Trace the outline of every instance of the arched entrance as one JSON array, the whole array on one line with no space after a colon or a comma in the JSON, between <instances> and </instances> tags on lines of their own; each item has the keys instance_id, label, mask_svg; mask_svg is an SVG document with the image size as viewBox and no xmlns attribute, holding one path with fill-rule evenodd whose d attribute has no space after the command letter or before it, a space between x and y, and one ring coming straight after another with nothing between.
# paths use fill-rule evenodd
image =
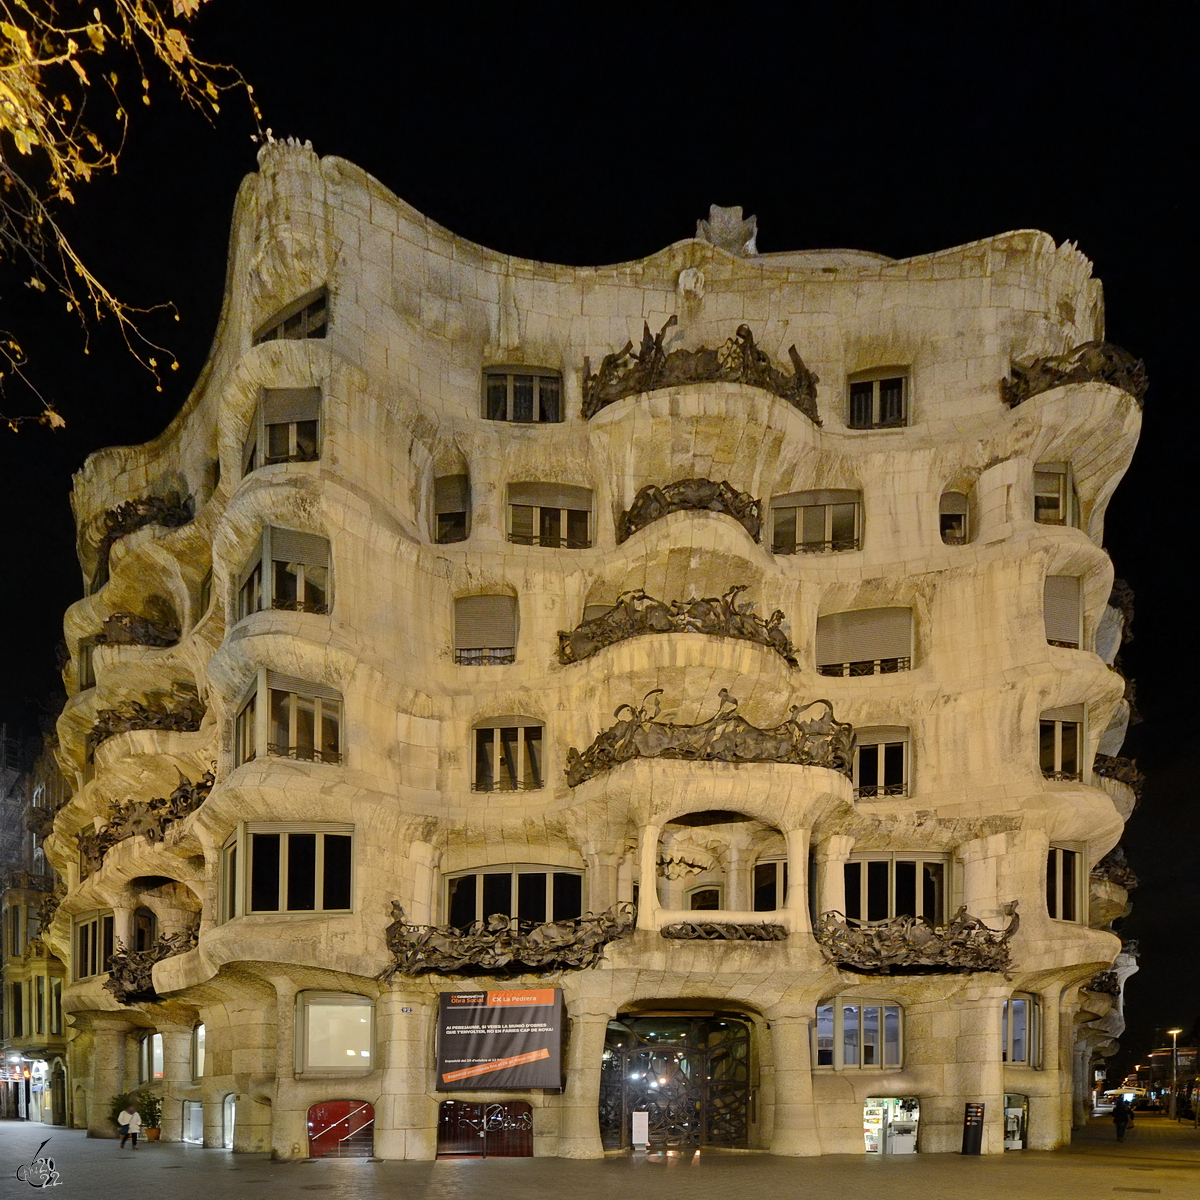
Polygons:
<instances>
[{"instance_id":1,"label":"arched entrance","mask_svg":"<svg viewBox=\"0 0 1200 1200\"><path fill-rule=\"evenodd\" d=\"M308 1111L309 1157L371 1157L373 1150L374 1109L369 1103L351 1100L323 1102L312 1106Z\"/></svg>"},{"instance_id":2,"label":"arched entrance","mask_svg":"<svg viewBox=\"0 0 1200 1200\"><path fill-rule=\"evenodd\" d=\"M600 1126L605 1149L624 1148L631 1144L632 1113L647 1111L650 1144L666 1148L745 1147L749 1138L751 1023L744 1015L718 1012L626 1014L609 1023L603 1060L600 1096Z\"/></svg>"},{"instance_id":3,"label":"arched entrance","mask_svg":"<svg viewBox=\"0 0 1200 1200\"><path fill-rule=\"evenodd\" d=\"M439 1157L532 1157L532 1109L528 1103L520 1101L486 1104L443 1101L439 1108L437 1153Z\"/></svg>"},{"instance_id":4,"label":"arched entrance","mask_svg":"<svg viewBox=\"0 0 1200 1200\"><path fill-rule=\"evenodd\" d=\"M234 1139L236 1119L236 1094L230 1093L225 1096L222 1105L222 1143L225 1148L232 1149L234 1144Z\"/></svg>"}]
</instances>

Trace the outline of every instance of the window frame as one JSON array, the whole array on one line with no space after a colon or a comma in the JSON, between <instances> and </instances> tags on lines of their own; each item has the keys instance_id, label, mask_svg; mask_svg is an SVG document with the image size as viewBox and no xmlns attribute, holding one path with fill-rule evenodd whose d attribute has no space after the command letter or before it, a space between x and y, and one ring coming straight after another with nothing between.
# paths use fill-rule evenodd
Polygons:
<instances>
[{"instance_id":1,"label":"window frame","mask_svg":"<svg viewBox=\"0 0 1200 1200\"><path fill-rule=\"evenodd\" d=\"M519 919L520 900L518 880L521 875L546 874L545 919L542 923L573 919L565 915L559 916L554 911L554 877L557 873L580 878L580 917L587 911L587 873L585 869L558 865L521 862L493 864L447 872L442 875L441 888L441 911L444 916L443 924L451 925L451 897L453 881L473 876L477 881L486 875L497 876L508 875L511 879L509 900L510 918ZM493 914L483 911L485 903L483 886L476 882L475 921L483 921Z\"/></svg>"},{"instance_id":2,"label":"window frame","mask_svg":"<svg viewBox=\"0 0 1200 1200\"><path fill-rule=\"evenodd\" d=\"M471 593L461 596L455 596L452 601L452 654L455 665L474 666L508 665L515 662L520 630L520 598L505 592ZM488 647L464 647L459 645L459 640L464 640L464 631L460 627L463 623L460 607L463 601L487 599L491 600L501 598L510 603L512 624L511 644Z\"/></svg>"},{"instance_id":3,"label":"window frame","mask_svg":"<svg viewBox=\"0 0 1200 1200\"><path fill-rule=\"evenodd\" d=\"M855 799L881 799L910 796L912 792L912 738L910 727L875 726L857 730L852 776ZM886 774L886 748L895 745L901 746L901 781L898 785L881 782L874 785L864 785L860 783L861 765L861 752L867 748L875 750L877 759L876 772L877 778L884 779ZM864 736L876 739L863 742ZM873 789L868 795L867 788Z\"/></svg>"},{"instance_id":4,"label":"window frame","mask_svg":"<svg viewBox=\"0 0 1200 1200\"><path fill-rule=\"evenodd\" d=\"M898 863L915 863L914 896L914 917L927 919L935 926L944 925L952 894L953 874L953 855L947 852L927 851L864 851L851 853L844 862L843 871L846 917L869 925L890 921L897 918L897 888L896 867ZM870 878L866 863L887 862L888 916L869 918ZM924 911L923 866L935 864L941 867L940 910L931 915ZM859 894L857 903L858 915L851 913L849 867L859 865Z\"/></svg>"},{"instance_id":5,"label":"window frame","mask_svg":"<svg viewBox=\"0 0 1200 1200\"><path fill-rule=\"evenodd\" d=\"M913 669L917 637L917 614L913 605L886 605L865 609L854 609L818 614L813 643L816 670L819 675L836 678L856 678L897 673ZM845 615L860 613L883 613L900 611L908 613L907 655L822 662L819 647L821 636L821 623ZM878 632L872 632L871 637L879 637ZM880 618L882 622L891 618ZM839 636L847 636L844 631Z\"/></svg>"},{"instance_id":6,"label":"window frame","mask_svg":"<svg viewBox=\"0 0 1200 1200\"><path fill-rule=\"evenodd\" d=\"M566 413L564 379L561 371L550 368L511 364L498 364L484 367L481 376L481 419L502 423L526 425L557 424L565 422ZM519 420L512 415L515 409L515 378L528 376L534 378L533 393L531 398L532 410L536 415L530 420ZM489 392L492 378L502 376L506 377L505 417L490 416ZM553 379L558 383L557 417L546 419L542 415L541 379Z\"/></svg>"},{"instance_id":7,"label":"window frame","mask_svg":"<svg viewBox=\"0 0 1200 1200\"><path fill-rule=\"evenodd\" d=\"M192 1029L191 1050L191 1077L194 1083L203 1079L206 1063L206 1026L205 1022L200 1022Z\"/></svg>"},{"instance_id":8,"label":"window frame","mask_svg":"<svg viewBox=\"0 0 1200 1200\"><path fill-rule=\"evenodd\" d=\"M238 575L233 609L236 623L264 611L304 612L310 615L329 616L333 610L335 593L332 541L324 535L266 525L262 529L253 549ZM283 601L276 594L276 576L279 565L295 572L297 597L304 595L308 569L325 570L325 603L310 603L306 600ZM326 566L321 568L312 563L298 562L286 556L286 535L297 534L322 541L325 546Z\"/></svg>"},{"instance_id":9,"label":"window frame","mask_svg":"<svg viewBox=\"0 0 1200 1200\"><path fill-rule=\"evenodd\" d=\"M1042 1069L1042 1019L1040 998L1035 994L1027 992L1014 992L1004 1001L1001 1013L1001 1061L1004 1067L1024 1067L1034 1069ZM1026 1003L1024 1029L1026 1056L1019 1059L1013 1057L1013 1045L1017 1023L1013 1018L1015 1011L1014 1002Z\"/></svg>"},{"instance_id":10,"label":"window frame","mask_svg":"<svg viewBox=\"0 0 1200 1200\"><path fill-rule=\"evenodd\" d=\"M905 1007L897 1002L874 998L837 996L819 1004L810 1025L811 1039L811 1070L822 1072L860 1071L883 1072L903 1070L905 1065L906 1037ZM863 1043L861 1013L864 1008L877 1008L879 1012L879 1037L880 1061L876 1063L846 1062L845 1013L846 1006L856 1009L856 1022L859 1032L857 1057L861 1060ZM829 1051L831 1062L820 1063L819 1023L821 1008L831 1008L833 1025L832 1044ZM887 1062L886 1014L888 1009L896 1009L897 1016L896 1062Z\"/></svg>"},{"instance_id":11,"label":"window frame","mask_svg":"<svg viewBox=\"0 0 1200 1200\"><path fill-rule=\"evenodd\" d=\"M467 471L435 476L433 480L431 543L438 545L450 545L460 543L470 539L472 517L471 474ZM451 480L462 480L461 484L456 484L453 489L457 493L456 501L464 506L460 508L442 507L450 503L448 499L438 500L438 484ZM456 529L447 528L444 535L441 518L462 517L461 536ZM445 492L452 490L448 484L441 489Z\"/></svg>"},{"instance_id":12,"label":"window frame","mask_svg":"<svg viewBox=\"0 0 1200 1200\"><path fill-rule=\"evenodd\" d=\"M111 957L115 950L115 920L113 911L105 909L77 915L72 922L72 976L76 982L97 977L108 972L111 966ZM79 935L88 930L84 939ZM81 966L85 969L81 974Z\"/></svg>"},{"instance_id":13,"label":"window frame","mask_svg":"<svg viewBox=\"0 0 1200 1200\"><path fill-rule=\"evenodd\" d=\"M277 310L254 330L251 341L254 346L277 340L307 340L327 337L331 322L330 299L328 285L322 284ZM296 334L288 328L289 322L296 322L291 328L301 330Z\"/></svg>"},{"instance_id":14,"label":"window frame","mask_svg":"<svg viewBox=\"0 0 1200 1200\"><path fill-rule=\"evenodd\" d=\"M1034 463L1032 474L1033 493L1032 518L1035 523L1050 526L1080 528L1080 506L1072 468L1070 462L1047 461ZM1046 519L1039 515L1039 498L1051 495L1051 491L1039 489L1038 475L1059 475L1056 495L1058 518Z\"/></svg>"},{"instance_id":15,"label":"window frame","mask_svg":"<svg viewBox=\"0 0 1200 1200\"><path fill-rule=\"evenodd\" d=\"M220 924L244 917L311 917L321 915L346 915L356 912L358 860L355 844L355 824L345 822L325 822L283 821L279 822L241 822L222 846L219 885L220 902L219 907ZM253 837L279 835L277 899L287 905L290 864L287 839L292 835L315 835L319 840L314 852L313 908L252 908ZM324 908L325 835L350 836L350 862L348 886L350 905L344 908Z\"/></svg>"},{"instance_id":16,"label":"window frame","mask_svg":"<svg viewBox=\"0 0 1200 1200\"><path fill-rule=\"evenodd\" d=\"M546 786L547 771L546 754L548 743L546 723L539 719L513 715L475 721L471 728L471 791L482 793L513 792L541 790ZM518 733L515 739L517 746L516 773L509 772L508 786L500 786L498 782L502 772L504 731L538 729L541 735L539 739L531 739L527 733ZM490 768L493 783L489 786L481 785L480 754L481 740L479 735L486 731L492 731L491 743L493 752ZM539 773L533 773L534 783L525 782L529 772L528 744L530 740L540 740L541 761Z\"/></svg>"},{"instance_id":17,"label":"window frame","mask_svg":"<svg viewBox=\"0 0 1200 1200\"><path fill-rule=\"evenodd\" d=\"M685 907L687 911L700 913L707 912L723 911L725 902L725 888L722 882L699 883L686 889L684 895ZM709 891L717 893L717 904L710 906L694 907L694 899L701 894Z\"/></svg>"},{"instance_id":18,"label":"window frame","mask_svg":"<svg viewBox=\"0 0 1200 1200\"><path fill-rule=\"evenodd\" d=\"M848 430L861 431L877 431L908 427L911 423L912 369L911 365L878 368L867 371L855 372L847 376L845 408L845 426ZM901 384L900 408L901 414L899 421L883 421L883 390L881 384L898 379ZM868 424L854 423L855 389L871 385L871 418Z\"/></svg>"},{"instance_id":19,"label":"window frame","mask_svg":"<svg viewBox=\"0 0 1200 1200\"><path fill-rule=\"evenodd\" d=\"M260 668L237 710L233 725L233 752L235 770L261 756L341 768L346 762L345 700L341 693L332 688ZM289 739L286 753L278 753L283 744L271 740L276 693L289 697L288 704ZM301 700L312 702L314 747L305 747L294 741L299 723L299 704ZM337 726L337 750L323 750L326 707L331 713L329 720Z\"/></svg>"},{"instance_id":20,"label":"window frame","mask_svg":"<svg viewBox=\"0 0 1200 1200\"><path fill-rule=\"evenodd\" d=\"M77 691L81 693L96 686L96 678L94 656L97 643L94 636L89 636L79 640L77 647L76 678Z\"/></svg>"},{"instance_id":21,"label":"window frame","mask_svg":"<svg viewBox=\"0 0 1200 1200\"><path fill-rule=\"evenodd\" d=\"M1083 778L1084 757L1086 745L1086 707L1080 704L1044 710L1039 716L1038 735L1038 766L1044 780L1054 782L1081 782ZM1075 761L1075 770L1067 770L1064 765L1070 761L1064 755L1064 747L1069 743L1065 735L1068 728L1073 730ZM1047 726L1052 726L1051 765L1049 770L1045 761ZM1064 715L1078 709L1078 716Z\"/></svg>"},{"instance_id":22,"label":"window frame","mask_svg":"<svg viewBox=\"0 0 1200 1200\"><path fill-rule=\"evenodd\" d=\"M771 549L772 554L781 555L808 553L842 553L862 550L864 527L864 503L861 489L844 488L840 489L813 489L781 494L772 498L769 505ZM849 542L834 537L834 508L853 506L853 537ZM823 509L822 522L822 541L803 540L804 513L810 509ZM791 513L793 526L791 547L781 540L777 526L778 514ZM798 503L803 497L830 496L840 492L855 499L829 499L807 503Z\"/></svg>"},{"instance_id":23,"label":"window frame","mask_svg":"<svg viewBox=\"0 0 1200 1200\"><path fill-rule=\"evenodd\" d=\"M359 993L324 991L305 989L296 994L294 1057L294 1069L298 1074L328 1076L364 1076L377 1069L378 1048L376 998ZM369 1019L370 1027L368 1037L370 1046L369 1059L365 1066L354 1069L312 1066L309 1061L311 1021L310 1009L317 1006L329 1007L337 1005L352 1008L369 1008L371 1015Z\"/></svg>"},{"instance_id":24,"label":"window frame","mask_svg":"<svg viewBox=\"0 0 1200 1200\"><path fill-rule=\"evenodd\" d=\"M322 459L325 418L325 392L318 384L307 387L292 389L260 388L254 412L242 444L241 461L243 479L264 467L301 463L318 462ZM268 394L274 391L316 391L316 417L286 421L267 421ZM287 426L288 454L283 456L270 455L270 430L280 426ZM299 425L315 424L312 453L301 453Z\"/></svg>"},{"instance_id":25,"label":"window frame","mask_svg":"<svg viewBox=\"0 0 1200 1200\"><path fill-rule=\"evenodd\" d=\"M1046 859L1045 890L1047 915L1052 920L1073 924L1086 924L1087 891L1085 886L1088 876L1085 844L1076 842L1051 842L1048 848ZM1067 883L1067 872L1062 868L1069 863L1073 879L1068 889ZM1068 911L1065 901L1071 906Z\"/></svg>"},{"instance_id":26,"label":"window frame","mask_svg":"<svg viewBox=\"0 0 1200 1200\"><path fill-rule=\"evenodd\" d=\"M772 853L758 856L752 864L750 873L751 887L750 887L752 912L782 912L786 907L790 884L788 859L785 853ZM770 908L760 908L758 902L758 891L760 886L767 887L757 883L758 867L768 865L776 866L775 879L772 885L775 893L775 905Z\"/></svg>"},{"instance_id":27,"label":"window frame","mask_svg":"<svg viewBox=\"0 0 1200 1200\"><path fill-rule=\"evenodd\" d=\"M948 489L939 496L938 515L939 536L943 544L950 546L964 546L970 544L973 538L971 493ZM961 536L950 534L946 527L946 517L961 518L963 531ZM961 499L961 512L947 504L957 504ZM950 501L950 496L956 499Z\"/></svg>"}]
</instances>

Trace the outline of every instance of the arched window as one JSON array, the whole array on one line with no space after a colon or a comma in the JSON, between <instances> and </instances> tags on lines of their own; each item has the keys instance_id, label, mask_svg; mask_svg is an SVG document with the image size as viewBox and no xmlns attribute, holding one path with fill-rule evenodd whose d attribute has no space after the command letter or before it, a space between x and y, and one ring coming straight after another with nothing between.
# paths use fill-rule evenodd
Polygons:
<instances>
[{"instance_id":1,"label":"arched window","mask_svg":"<svg viewBox=\"0 0 1200 1200\"><path fill-rule=\"evenodd\" d=\"M876 1000L838 998L828 1003L818 1005L813 1030L813 1063L816 1068L849 1069L878 1069L899 1068L903 1063L903 1007Z\"/></svg>"},{"instance_id":2,"label":"arched window","mask_svg":"<svg viewBox=\"0 0 1200 1200\"><path fill-rule=\"evenodd\" d=\"M581 916L583 911L583 871L575 869L533 864L502 864L453 873L447 876L445 882L445 908L447 924L459 929L465 929L496 914L534 923L568 920Z\"/></svg>"},{"instance_id":3,"label":"arched window","mask_svg":"<svg viewBox=\"0 0 1200 1200\"><path fill-rule=\"evenodd\" d=\"M722 909L722 887L713 885L703 885L690 889L687 894L687 908L692 911L713 911Z\"/></svg>"},{"instance_id":4,"label":"arched window","mask_svg":"<svg viewBox=\"0 0 1200 1200\"><path fill-rule=\"evenodd\" d=\"M322 338L326 335L328 320L328 296L327 289L323 286L300 297L275 313L255 331L252 342L256 345L273 340L298 340L312 338Z\"/></svg>"},{"instance_id":5,"label":"arched window","mask_svg":"<svg viewBox=\"0 0 1200 1200\"><path fill-rule=\"evenodd\" d=\"M862 532L862 497L858 490L813 490L790 493L773 497L771 501L771 529L772 551L776 554L835 552L861 549Z\"/></svg>"},{"instance_id":6,"label":"arched window","mask_svg":"<svg viewBox=\"0 0 1200 1200\"><path fill-rule=\"evenodd\" d=\"M881 852L854 854L844 867L846 917L863 921L881 921L900 916L923 917L935 925L943 924L948 869L947 856L933 852Z\"/></svg>"},{"instance_id":7,"label":"arched window","mask_svg":"<svg viewBox=\"0 0 1200 1200\"><path fill-rule=\"evenodd\" d=\"M1040 1066L1040 1009L1037 997L1028 993L1018 992L1005 1002L1002 1013L1002 1059L1005 1063L1035 1066Z\"/></svg>"},{"instance_id":8,"label":"arched window","mask_svg":"<svg viewBox=\"0 0 1200 1200\"><path fill-rule=\"evenodd\" d=\"M472 790L484 792L532 790L543 787L543 724L535 719L518 716L505 716L478 723L474 730L474 769Z\"/></svg>"},{"instance_id":9,"label":"arched window","mask_svg":"<svg viewBox=\"0 0 1200 1200\"><path fill-rule=\"evenodd\" d=\"M907 795L909 784L909 732L906 727L883 727L857 729L853 779L856 798L867 799Z\"/></svg>"},{"instance_id":10,"label":"arched window","mask_svg":"<svg viewBox=\"0 0 1200 1200\"><path fill-rule=\"evenodd\" d=\"M888 607L833 613L818 618L816 630L816 660L819 674L833 676L862 676L895 672L911 668L912 646L912 610L904 607Z\"/></svg>"},{"instance_id":11,"label":"arched window","mask_svg":"<svg viewBox=\"0 0 1200 1200\"><path fill-rule=\"evenodd\" d=\"M968 495L959 492L948 491L942 494L939 504L939 528L942 541L948 545L966 545L971 539L970 516L970 505Z\"/></svg>"}]
</instances>

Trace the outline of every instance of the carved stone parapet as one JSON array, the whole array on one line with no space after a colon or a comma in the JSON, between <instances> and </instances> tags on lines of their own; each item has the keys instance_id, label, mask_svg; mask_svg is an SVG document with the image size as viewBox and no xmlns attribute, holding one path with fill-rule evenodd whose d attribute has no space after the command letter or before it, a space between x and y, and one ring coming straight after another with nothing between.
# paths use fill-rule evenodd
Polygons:
<instances>
[{"instance_id":1,"label":"carved stone parapet","mask_svg":"<svg viewBox=\"0 0 1200 1200\"><path fill-rule=\"evenodd\" d=\"M785 630L783 612L777 609L765 620L755 613L753 601L738 602L745 585L735 585L719 598L693 598L683 601L661 601L640 590L623 592L607 612L582 622L570 631L559 631L558 660L564 664L580 662L612 644L646 634L689 632L751 641L773 649L791 666L797 666L794 648Z\"/></svg>"},{"instance_id":2,"label":"carved stone parapet","mask_svg":"<svg viewBox=\"0 0 1200 1200\"><path fill-rule=\"evenodd\" d=\"M817 700L802 708L793 706L787 719L778 725L761 730L736 713L738 701L724 688L719 691L720 709L711 718L695 725L679 725L659 718L661 688L647 693L640 708L625 703L615 710L616 724L600 733L582 753L573 747L568 750L567 783L573 788L598 774L635 758L664 758L741 763L766 762L830 768L850 776L852 769L855 736L851 724L835 720L829 700ZM803 714L821 705L824 711L804 721Z\"/></svg>"},{"instance_id":3,"label":"carved stone parapet","mask_svg":"<svg viewBox=\"0 0 1200 1200\"><path fill-rule=\"evenodd\" d=\"M209 770L193 783L180 773L180 784L169 797L111 805L108 823L101 828L81 831L77 836L81 872L85 877L98 870L108 849L129 837L144 836L153 844L161 843L168 827L197 809L207 798L215 781L214 772Z\"/></svg>"},{"instance_id":4,"label":"carved stone parapet","mask_svg":"<svg viewBox=\"0 0 1200 1200\"><path fill-rule=\"evenodd\" d=\"M194 927L169 935L161 935L150 948L142 951L131 951L119 942L111 956L108 976L103 985L120 1003L127 1004L158 1001L159 997L153 986L153 966L164 959L186 953L195 948L198 942L198 930Z\"/></svg>"},{"instance_id":5,"label":"carved stone parapet","mask_svg":"<svg viewBox=\"0 0 1200 1200\"><path fill-rule=\"evenodd\" d=\"M739 383L759 388L781 398L820 426L815 389L820 378L806 367L794 345L787 350L792 368L791 374L776 367L765 352L758 348L748 325L740 325L733 336L719 348L678 349L667 351L664 347L665 334L679 322L672 315L657 334L652 334L645 322L640 348L636 353L630 340L620 351L605 355L595 373L591 371L591 359L585 359L582 414L586 420L619 399L672 386L713 382Z\"/></svg>"},{"instance_id":6,"label":"carved stone parapet","mask_svg":"<svg viewBox=\"0 0 1200 1200\"><path fill-rule=\"evenodd\" d=\"M762 501L736 489L727 481L716 482L706 479L691 478L676 481L661 488L652 484L639 489L629 509L620 515L617 522L617 542L622 543L639 530L673 512L686 510L718 512L729 516L740 523L755 541L759 540L762 527Z\"/></svg>"},{"instance_id":7,"label":"carved stone parapet","mask_svg":"<svg viewBox=\"0 0 1200 1200\"><path fill-rule=\"evenodd\" d=\"M1104 778L1109 778L1125 784L1133 790L1136 796L1140 798L1145 779L1144 773L1139 770L1134 759L1118 756L1105 755L1097 753L1094 757L1093 768L1096 774Z\"/></svg>"},{"instance_id":8,"label":"carved stone parapet","mask_svg":"<svg viewBox=\"0 0 1200 1200\"><path fill-rule=\"evenodd\" d=\"M398 975L412 976L431 974L470 976L536 974L593 967L602 959L605 945L633 931L636 915L635 905L622 901L603 912L555 922L539 923L523 921L497 913L463 930L452 926L411 925L405 921L403 906L393 901L393 919L384 936L394 962L378 977L387 981Z\"/></svg>"},{"instance_id":9,"label":"carved stone parapet","mask_svg":"<svg viewBox=\"0 0 1200 1200\"><path fill-rule=\"evenodd\" d=\"M1082 985L1083 990L1096 994L1120 995L1122 988L1120 978L1115 970L1109 969L1098 973Z\"/></svg>"},{"instance_id":10,"label":"carved stone parapet","mask_svg":"<svg viewBox=\"0 0 1200 1200\"><path fill-rule=\"evenodd\" d=\"M111 548L119 539L147 526L179 527L190 522L194 515L194 502L191 496L184 496L177 492L168 492L161 496L149 496L126 502L105 513L103 519L103 533L97 548L97 566L91 582L91 593L96 591L108 581Z\"/></svg>"},{"instance_id":11,"label":"carved stone parapet","mask_svg":"<svg viewBox=\"0 0 1200 1200\"><path fill-rule=\"evenodd\" d=\"M1007 973L1011 970L1009 943L1020 925L1015 902L1010 902L1005 909L1011 920L1004 930L992 930L961 907L947 925L935 926L926 918L899 916L882 921L870 922L849 918L838 912L823 912L813 933L828 960L850 970L867 974L911 974L992 971Z\"/></svg>"},{"instance_id":12,"label":"carved stone parapet","mask_svg":"<svg viewBox=\"0 0 1200 1200\"><path fill-rule=\"evenodd\" d=\"M773 942L787 940L788 930L783 925L760 923L707 922L678 922L664 927L660 930L661 936L671 939L688 940L715 940Z\"/></svg>"},{"instance_id":13,"label":"carved stone parapet","mask_svg":"<svg viewBox=\"0 0 1200 1200\"><path fill-rule=\"evenodd\" d=\"M1133 890L1139 886L1139 879L1129 866L1123 847L1117 846L1111 850L1092 868L1090 875L1092 879L1107 881L1127 890Z\"/></svg>"},{"instance_id":14,"label":"carved stone parapet","mask_svg":"<svg viewBox=\"0 0 1200 1200\"><path fill-rule=\"evenodd\" d=\"M1065 353L1038 358L1027 364L1012 363L1010 378L1000 381L1001 396L1008 407L1014 407L1035 396L1057 387L1072 384L1098 382L1108 384L1127 392L1141 407L1148 388L1148 378L1144 363L1119 346L1102 341L1089 341Z\"/></svg>"},{"instance_id":15,"label":"carved stone parapet","mask_svg":"<svg viewBox=\"0 0 1200 1200\"><path fill-rule=\"evenodd\" d=\"M175 708L169 708L166 701L124 701L117 708L100 710L86 741L88 757L92 757L96 748L105 740L120 733L141 730L154 730L180 732L194 732L199 730L206 710L196 697L184 695Z\"/></svg>"},{"instance_id":16,"label":"carved stone parapet","mask_svg":"<svg viewBox=\"0 0 1200 1200\"><path fill-rule=\"evenodd\" d=\"M180 632L178 628L127 612L116 612L106 619L99 634L94 638L95 644L124 645L139 645L157 648L163 648L175 645L179 640Z\"/></svg>"}]
</instances>

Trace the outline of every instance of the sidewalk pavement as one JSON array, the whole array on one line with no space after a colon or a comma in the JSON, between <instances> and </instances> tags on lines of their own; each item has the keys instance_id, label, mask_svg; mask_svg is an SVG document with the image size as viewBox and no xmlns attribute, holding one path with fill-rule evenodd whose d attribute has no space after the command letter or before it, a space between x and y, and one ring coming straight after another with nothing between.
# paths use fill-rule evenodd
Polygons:
<instances>
[{"instance_id":1,"label":"sidewalk pavement","mask_svg":"<svg viewBox=\"0 0 1200 1200\"><path fill-rule=\"evenodd\" d=\"M1189 1125L1173 1124L1164 1117L1139 1115L1127 1142L1117 1146L1111 1121L1096 1119L1078 1133L1073 1147L1055 1152L1017 1152L972 1158L947 1153L889 1157L853 1155L790 1158L706 1151L696 1154L580 1161L547 1158L397 1162L325 1159L286 1163L267 1158L176 1143L143 1143L136 1151L119 1149L116 1140L88 1140L81 1131L14 1121L0 1121L0 1198L45 1196L63 1200L75 1195L95 1200L313 1200L318 1192L334 1200L562 1200L742 1200L743 1196L787 1200L1132 1200L1138 1196L1159 1196L1166 1200L1196 1200L1200 1195L1200 1135ZM54 1159L60 1192L33 1191L15 1175L48 1136L45 1153Z\"/></svg>"}]
</instances>

